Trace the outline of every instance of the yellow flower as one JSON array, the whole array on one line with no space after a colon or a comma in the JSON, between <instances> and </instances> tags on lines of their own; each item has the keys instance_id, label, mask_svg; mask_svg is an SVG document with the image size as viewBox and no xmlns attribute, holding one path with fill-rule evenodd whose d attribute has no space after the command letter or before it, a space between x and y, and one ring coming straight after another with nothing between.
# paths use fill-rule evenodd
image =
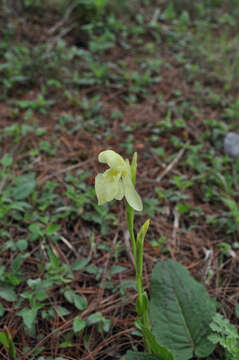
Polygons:
<instances>
[{"instance_id":1,"label":"yellow flower","mask_svg":"<svg viewBox=\"0 0 239 360\"><path fill-rule=\"evenodd\" d=\"M142 211L143 207L141 199L135 189L132 181L132 177L131 168L128 159L124 160L120 155L115 152L111 150L107 150L100 153L98 157L99 162L105 163L110 167L102 174L98 174L95 179L95 189L98 200L98 204L101 205L114 199L121 200L125 196L127 201L131 207L138 211Z\"/></svg>"}]
</instances>

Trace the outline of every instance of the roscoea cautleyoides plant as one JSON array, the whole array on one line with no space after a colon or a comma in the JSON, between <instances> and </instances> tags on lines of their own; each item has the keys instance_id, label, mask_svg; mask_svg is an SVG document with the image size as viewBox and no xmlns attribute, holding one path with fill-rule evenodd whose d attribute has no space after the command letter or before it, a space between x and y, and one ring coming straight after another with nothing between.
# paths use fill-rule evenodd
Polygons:
<instances>
[{"instance_id":1,"label":"roscoea cautleyoides plant","mask_svg":"<svg viewBox=\"0 0 239 360\"><path fill-rule=\"evenodd\" d=\"M110 167L105 172L97 175L95 179L95 190L99 205L112 201L113 199L122 200L124 196L126 199L126 211L128 228L130 236L136 274L136 279L138 296L136 304L138 314L143 326L149 329L148 302L147 294L143 289L142 283L143 271L143 255L144 239L149 226L149 219L142 226L136 237L134 231L134 210L141 211L143 210L143 206L141 198L135 189L136 181L137 157L137 153L135 153L131 165L128 159L124 160L120 155L112 150L107 150L100 153L98 157L99 162L105 163ZM150 344L147 343L147 339L144 337L146 347L149 352L150 350Z\"/></svg>"}]
</instances>

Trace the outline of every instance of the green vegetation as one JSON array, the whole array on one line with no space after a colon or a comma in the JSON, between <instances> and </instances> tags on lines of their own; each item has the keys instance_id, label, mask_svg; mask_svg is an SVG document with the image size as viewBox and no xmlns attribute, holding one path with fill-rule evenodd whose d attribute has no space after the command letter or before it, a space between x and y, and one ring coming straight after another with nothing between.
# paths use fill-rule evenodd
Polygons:
<instances>
[{"instance_id":1,"label":"green vegetation","mask_svg":"<svg viewBox=\"0 0 239 360\"><path fill-rule=\"evenodd\" d=\"M224 318L221 314L217 313L214 317L212 322L210 326L214 333L214 334L210 335L209 338L211 342L215 344L219 343L222 347L226 349L226 359L233 360L234 360L238 359L239 353L239 333L237 332L237 328L231 324L230 324L229 320Z\"/></svg>"},{"instance_id":2,"label":"green vegetation","mask_svg":"<svg viewBox=\"0 0 239 360\"><path fill-rule=\"evenodd\" d=\"M94 177L102 170L97 161L98 153L111 148L126 158L131 158L134 151L138 152L137 191L143 199L144 209L135 219L136 230L140 229L145 218L152 219L144 245L143 287L151 298L150 280L153 267L159 259L173 259L185 266L196 279L203 284L221 312L233 326L238 323L234 310L237 302L239 207L238 162L224 155L223 140L228 131L238 131L239 100L238 95L239 68L238 35L238 0L208 0L197 2L186 0L140 0L136 1L78 0L2 0L0 7L0 284L0 358L18 360L107 359L122 358L128 352L127 359L144 358L143 339L136 322L134 267L122 202L114 201L99 207L95 194ZM212 341L219 344L206 360L234 359L238 351L238 334L216 316L212 328L217 334ZM202 355L188 347L188 353L196 360ZM149 334L154 345L155 339Z\"/></svg>"}]
</instances>

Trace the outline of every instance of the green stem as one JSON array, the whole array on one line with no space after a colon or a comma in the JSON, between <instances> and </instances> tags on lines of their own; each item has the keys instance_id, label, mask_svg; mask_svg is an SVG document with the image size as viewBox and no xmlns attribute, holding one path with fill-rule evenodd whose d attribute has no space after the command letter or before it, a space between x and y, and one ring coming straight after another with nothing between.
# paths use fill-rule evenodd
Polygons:
<instances>
[{"instance_id":1,"label":"green stem","mask_svg":"<svg viewBox=\"0 0 239 360\"><path fill-rule=\"evenodd\" d=\"M138 301L140 309L139 313L138 314L142 324L150 330L150 324L148 310L148 303L147 306L146 310L145 308L145 304L142 302L144 301L143 299L144 293L142 283L142 276L136 273L137 290L138 294ZM146 337L144 335L144 341L145 347L148 353L152 353L151 348L151 346Z\"/></svg>"},{"instance_id":2,"label":"green stem","mask_svg":"<svg viewBox=\"0 0 239 360\"><path fill-rule=\"evenodd\" d=\"M129 233L130 235L131 243L133 254L135 265L136 268L136 242L134 232L134 209L129 205L127 201L126 202L126 209L127 221Z\"/></svg>"},{"instance_id":3,"label":"green stem","mask_svg":"<svg viewBox=\"0 0 239 360\"><path fill-rule=\"evenodd\" d=\"M140 319L144 326L150 329L150 324L149 319L148 308L144 309L143 299L144 293L142 283L142 269L139 269L137 256L137 246L135 237L134 232L134 209L129 205L127 201L126 202L126 211L128 228L130 236L135 266L136 274L136 282L138 295L138 299L140 310L138 313ZM152 353L150 344L144 335L144 341L145 347L148 353ZM143 263L143 259L140 259L141 266L141 268ZM143 248L141 252L141 257L143 257Z\"/></svg>"}]
</instances>

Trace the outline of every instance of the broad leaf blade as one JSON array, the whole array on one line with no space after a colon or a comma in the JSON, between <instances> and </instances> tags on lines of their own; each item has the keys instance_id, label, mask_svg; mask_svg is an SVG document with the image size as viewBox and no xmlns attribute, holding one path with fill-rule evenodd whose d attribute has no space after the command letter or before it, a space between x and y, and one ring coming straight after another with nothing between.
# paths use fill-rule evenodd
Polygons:
<instances>
[{"instance_id":1,"label":"broad leaf blade","mask_svg":"<svg viewBox=\"0 0 239 360\"><path fill-rule=\"evenodd\" d=\"M158 263L155 267L152 274L150 310L150 315L152 322L152 331L159 343L169 349L174 355L176 360L186 360L190 358L195 354L200 357L205 357L209 355L215 347L207 338L211 331L209 326L216 311L216 306L211 299L202 285L193 279L185 268L178 263L172 260Z\"/></svg>"},{"instance_id":2,"label":"broad leaf blade","mask_svg":"<svg viewBox=\"0 0 239 360\"><path fill-rule=\"evenodd\" d=\"M139 352L128 351L126 355L123 359L126 360L159 360L159 357L155 355L148 354Z\"/></svg>"}]
</instances>

